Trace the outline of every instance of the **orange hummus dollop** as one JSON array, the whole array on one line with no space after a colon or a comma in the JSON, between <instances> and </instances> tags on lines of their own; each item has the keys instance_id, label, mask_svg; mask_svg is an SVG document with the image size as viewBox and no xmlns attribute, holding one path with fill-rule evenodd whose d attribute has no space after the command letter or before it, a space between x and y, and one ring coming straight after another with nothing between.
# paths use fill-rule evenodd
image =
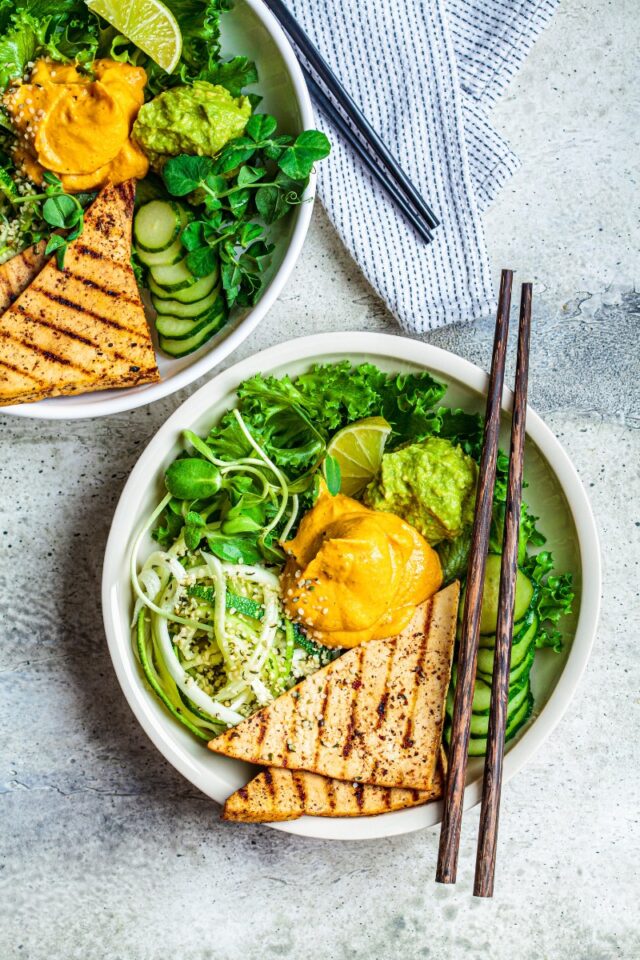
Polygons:
<instances>
[{"instance_id":1,"label":"orange hummus dollop","mask_svg":"<svg viewBox=\"0 0 640 960\"><path fill-rule=\"evenodd\" d=\"M417 606L441 588L442 572L437 553L411 525L391 513L372 510L355 500L340 494L332 496L323 484L316 505L302 519L295 538L283 544L288 557L282 576L283 597L287 616L304 627L313 638L330 647L351 647L364 642L396 635L408 624Z\"/></svg>"},{"instance_id":2,"label":"orange hummus dollop","mask_svg":"<svg viewBox=\"0 0 640 960\"><path fill-rule=\"evenodd\" d=\"M26 174L37 183L41 183L44 171L51 171L60 178L66 191L72 193L95 189L109 182L117 184L129 179L144 177L148 170L148 160L140 148L130 138L131 128L144 99L146 73L142 68L105 59L94 61L86 74L74 66L43 60L36 61L29 81L12 86L3 98L3 104L19 136L16 158L22 164Z\"/></svg>"}]
</instances>

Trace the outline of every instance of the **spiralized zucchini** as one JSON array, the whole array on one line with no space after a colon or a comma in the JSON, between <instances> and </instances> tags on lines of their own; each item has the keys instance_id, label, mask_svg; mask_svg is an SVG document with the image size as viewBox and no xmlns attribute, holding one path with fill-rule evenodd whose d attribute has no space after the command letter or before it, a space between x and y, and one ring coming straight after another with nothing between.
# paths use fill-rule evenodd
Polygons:
<instances>
[{"instance_id":1,"label":"spiralized zucchini","mask_svg":"<svg viewBox=\"0 0 640 960\"><path fill-rule=\"evenodd\" d=\"M138 659L150 685L171 712L194 732L208 738L241 721L320 667L330 656L312 645L305 650L291 623L284 619L278 575L263 566L224 563L204 549L185 553L183 543L178 540L169 551L153 551L134 580L138 599L135 616Z\"/></svg>"},{"instance_id":2,"label":"spiralized zucchini","mask_svg":"<svg viewBox=\"0 0 640 960\"><path fill-rule=\"evenodd\" d=\"M206 740L244 719L332 659L336 653L314 644L285 618L277 570L285 558L280 548L273 544L276 529L279 541L287 538L299 514L299 500L284 475L254 439L237 409L232 413L253 454L234 460L220 460L198 436L185 430L185 440L219 471L221 494L240 477L246 478L254 496L270 505L263 525L253 529L264 555L273 557L274 568L263 564L233 563L221 559L206 546L224 534L229 522L209 500L199 504L177 501L168 492L139 531L130 556L131 581L136 600L133 616L137 656L148 683L164 704L191 732ZM177 502L187 523L167 550L155 549L138 570L138 556L143 539L166 510L173 510ZM197 549L189 549L185 538L193 508L198 510Z\"/></svg>"}]
</instances>

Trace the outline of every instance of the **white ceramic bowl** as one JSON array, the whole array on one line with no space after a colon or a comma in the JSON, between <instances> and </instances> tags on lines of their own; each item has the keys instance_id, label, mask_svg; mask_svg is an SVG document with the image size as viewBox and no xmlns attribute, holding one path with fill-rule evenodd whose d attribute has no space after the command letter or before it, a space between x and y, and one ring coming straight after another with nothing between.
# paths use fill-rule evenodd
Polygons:
<instances>
[{"instance_id":1,"label":"white ceramic bowl","mask_svg":"<svg viewBox=\"0 0 640 960\"><path fill-rule=\"evenodd\" d=\"M186 386L220 363L248 337L266 315L282 291L300 254L310 222L315 194L315 175L312 176L302 204L274 228L271 235L276 244L268 276L268 285L255 308L240 313L201 349L183 358L171 359L156 351L161 378L159 382L127 389L102 391L0 408L1 412L11 415L44 419L75 419L101 416L125 411L157 400ZM223 55L241 54L256 62L260 79L255 89L263 98L259 110L277 116L282 131L293 135L315 126L313 112L306 84L294 52L279 24L261 0L237 0L232 11L222 17Z\"/></svg>"},{"instance_id":2,"label":"white ceramic bowl","mask_svg":"<svg viewBox=\"0 0 640 960\"><path fill-rule=\"evenodd\" d=\"M111 656L121 685L134 714L158 749L186 778L218 803L251 778L251 766L211 753L174 720L146 686L133 653L130 630L132 598L128 574L128 558L135 531L163 496L163 472L182 448L179 434L187 427L204 436L221 414L235 403L235 389L241 381L256 373L299 374L313 363L347 359L355 363L368 360L389 371L427 369L450 385L444 403L483 411L488 377L484 372L464 359L424 343L388 335L363 333L330 333L289 341L255 355L220 374L179 407L151 441L137 463L123 491L108 540L103 573L103 614ZM525 496L540 522L559 569L574 571L576 591L575 613L566 628L567 643L561 656L545 649L538 652L532 675L535 703L534 717L508 747L504 770L505 780L513 776L553 730L567 707L588 660L598 619L601 578L599 550L595 524L585 491L567 455L549 429L531 409L528 414L525 476L530 483ZM341 839L375 838L407 832L440 822L442 804L434 804L369 818L343 819L306 818L277 825L279 829L306 836ZM481 760L469 764L464 806L476 805L481 795ZM505 390L503 409L509 410L513 395ZM504 422L503 446L508 437L509 417Z\"/></svg>"}]
</instances>

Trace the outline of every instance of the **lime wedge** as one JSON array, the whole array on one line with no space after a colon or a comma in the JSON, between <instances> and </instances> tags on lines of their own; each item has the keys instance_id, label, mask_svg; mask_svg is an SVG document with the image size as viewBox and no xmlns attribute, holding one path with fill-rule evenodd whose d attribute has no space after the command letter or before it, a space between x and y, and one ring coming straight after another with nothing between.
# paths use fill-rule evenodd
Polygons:
<instances>
[{"instance_id":1,"label":"lime wedge","mask_svg":"<svg viewBox=\"0 0 640 960\"><path fill-rule=\"evenodd\" d=\"M383 417L373 417L357 421L340 430L329 443L327 453L337 460L341 470L341 487L340 492L348 496L354 496L361 492L377 473L381 463L385 445L391 430L390 424Z\"/></svg>"},{"instance_id":2,"label":"lime wedge","mask_svg":"<svg viewBox=\"0 0 640 960\"><path fill-rule=\"evenodd\" d=\"M114 27L124 36L135 44L169 74L174 70L180 59L182 48L182 35L178 24L173 14L161 0L96 0L86 0L87 6Z\"/></svg>"}]
</instances>

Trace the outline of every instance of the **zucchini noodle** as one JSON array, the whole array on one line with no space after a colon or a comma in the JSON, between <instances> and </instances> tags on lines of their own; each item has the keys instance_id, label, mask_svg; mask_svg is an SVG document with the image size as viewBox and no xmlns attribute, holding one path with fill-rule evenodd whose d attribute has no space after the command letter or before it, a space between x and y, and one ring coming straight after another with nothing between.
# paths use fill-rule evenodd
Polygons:
<instances>
[{"instance_id":1,"label":"zucchini noodle","mask_svg":"<svg viewBox=\"0 0 640 960\"><path fill-rule=\"evenodd\" d=\"M136 534L130 557L131 584L135 598L134 615L136 653L148 683L167 709L196 736L207 740L244 719L334 658L331 651L304 641L284 615L277 564L283 562L276 551L276 566L225 561L213 553L226 537L220 532L236 480L245 480L252 495L272 505L254 535L268 557L275 552L265 540L281 526L280 540L287 540L299 516L300 497L291 491L286 477L256 442L238 410L233 411L241 432L256 455L228 461L220 460L197 435L185 430L185 439L222 473L221 510L214 496L198 502L173 498L168 492ZM143 540L165 511L165 531L174 523L178 532L167 550L154 549L139 568L138 560ZM186 546L185 535L193 511L202 519L199 544L195 550Z\"/></svg>"}]
</instances>

